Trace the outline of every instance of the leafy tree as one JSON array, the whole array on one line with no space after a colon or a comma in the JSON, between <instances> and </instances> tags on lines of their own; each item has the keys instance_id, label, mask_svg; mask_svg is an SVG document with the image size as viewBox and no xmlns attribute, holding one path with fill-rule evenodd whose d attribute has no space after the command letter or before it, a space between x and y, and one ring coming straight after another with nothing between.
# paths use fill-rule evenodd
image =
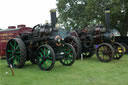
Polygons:
<instances>
[{"instance_id":1,"label":"leafy tree","mask_svg":"<svg viewBox=\"0 0 128 85\"><path fill-rule=\"evenodd\" d=\"M106 8L110 8L111 10L111 18L110 16L111 22L111 28L115 28L119 30L121 33L121 35L126 35L128 30L128 1L126 0L57 0L57 6L59 14L58 21L63 24L67 28L81 29L87 26L87 25L91 25L104 24L105 26L105 17L104 12Z\"/></svg>"}]
</instances>

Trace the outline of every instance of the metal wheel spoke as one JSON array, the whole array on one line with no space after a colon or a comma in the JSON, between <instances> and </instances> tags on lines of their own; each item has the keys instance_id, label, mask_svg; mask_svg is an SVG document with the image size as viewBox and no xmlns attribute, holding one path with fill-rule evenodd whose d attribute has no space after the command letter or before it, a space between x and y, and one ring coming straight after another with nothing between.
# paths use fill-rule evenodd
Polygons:
<instances>
[{"instance_id":1,"label":"metal wheel spoke","mask_svg":"<svg viewBox=\"0 0 128 85\"><path fill-rule=\"evenodd\" d=\"M16 49L20 48L19 47L18 44L15 48Z\"/></svg>"},{"instance_id":2,"label":"metal wheel spoke","mask_svg":"<svg viewBox=\"0 0 128 85\"><path fill-rule=\"evenodd\" d=\"M44 50L42 48L40 49L43 54L41 54L45 56Z\"/></svg>"},{"instance_id":3,"label":"metal wheel spoke","mask_svg":"<svg viewBox=\"0 0 128 85\"><path fill-rule=\"evenodd\" d=\"M13 62L12 65L13 63L13 67L16 61L14 60L16 60L14 56Z\"/></svg>"},{"instance_id":4,"label":"metal wheel spoke","mask_svg":"<svg viewBox=\"0 0 128 85\"><path fill-rule=\"evenodd\" d=\"M64 53L69 54L70 54L72 50L70 49L68 50L66 49L65 48Z\"/></svg>"},{"instance_id":5,"label":"metal wheel spoke","mask_svg":"<svg viewBox=\"0 0 128 85\"><path fill-rule=\"evenodd\" d=\"M14 47L16 50L16 42L14 42Z\"/></svg>"},{"instance_id":6,"label":"metal wheel spoke","mask_svg":"<svg viewBox=\"0 0 128 85\"><path fill-rule=\"evenodd\" d=\"M11 50L7 50L7 52L12 52L10 53L14 52Z\"/></svg>"},{"instance_id":7,"label":"metal wheel spoke","mask_svg":"<svg viewBox=\"0 0 128 85\"><path fill-rule=\"evenodd\" d=\"M41 64L43 67L48 68L50 66L47 65L47 61L44 61L43 64Z\"/></svg>"},{"instance_id":8,"label":"metal wheel spoke","mask_svg":"<svg viewBox=\"0 0 128 85\"><path fill-rule=\"evenodd\" d=\"M71 44L72 46L74 42L74 41L72 39Z\"/></svg>"},{"instance_id":9,"label":"metal wheel spoke","mask_svg":"<svg viewBox=\"0 0 128 85\"><path fill-rule=\"evenodd\" d=\"M77 45L75 42L74 44L72 44L73 47Z\"/></svg>"},{"instance_id":10,"label":"metal wheel spoke","mask_svg":"<svg viewBox=\"0 0 128 85\"><path fill-rule=\"evenodd\" d=\"M103 53L102 58L103 60L105 55Z\"/></svg>"},{"instance_id":11,"label":"metal wheel spoke","mask_svg":"<svg viewBox=\"0 0 128 85\"><path fill-rule=\"evenodd\" d=\"M46 52L47 50L46 55L46 57L49 57L50 55L50 50L47 49Z\"/></svg>"},{"instance_id":12,"label":"metal wheel spoke","mask_svg":"<svg viewBox=\"0 0 128 85\"><path fill-rule=\"evenodd\" d=\"M103 54L103 52L101 51L99 51L98 54Z\"/></svg>"},{"instance_id":13,"label":"metal wheel spoke","mask_svg":"<svg viewBox=\"0 0 128 85\"><path fill-rule=\"evenodd\" d=\"M103 54L99 54L100 57L104 55Z\"/></svg>"},{"instance_id":14,"label":"metal wheel spoke","mask_svg":"<svg viewBox=\"0 0 128 85\"><path fill-rule=\"evenodd\" d=\"M67 65L69 63L67 59L66 61Z\"/></svg>"},{"instance_id":15,"label":"metal wheel spoke","mask_svg":"<svg viewBox=\"0 0 128 85\"><path fill-rule=\"evenodd\" d=\"M10 41L9 45L10 44L13 49L14 49L14 47Z\"/></svg>"},{"instance_id":16,"label":"metal wheel spoke","mask_svg":"<svg viewBox=\"0 0 128 85\"><path fill-rule=\"evenodd\" d=\"M71 60L70 58L69 63L72 62L72 58Z\"/></svg>"},{"instance_id":17,"label":"metal wheel spoke","mask_svg":"<svg viewBox=\"0 0 128 85\"><path fill-rule=\"evenodd\" d=\"M48 68L47 63L47 61L45 61L44 64L41 64L46 68Z\"/></svg>"},{"instance_id":18,"label":"metal wheel spoke","mask_svg":"<svg viewBox=\"0 0 128 85\"><path fill-rule=\"evenodd\" d=\"M20 54L20 50L19 52L15 52L16 54Z\"/></svg>"},{"instance_id":19,"label":"metal wheel spoke","mask_svg":"<svg viewBox=\"0 0 128 85\"><path fill-rule=\"evenodd\" d=\"M39 53L42 59L43 56L41 52L39 52Z\"/></svg>"},{"instance_id":20,"label":"metal wheel spoke","mask_svg":"<svg viewBox=\"0 0 128 85\"><path fill-rule=\"evenodd\" d=\"M104 60L108 59L108 56L106 54L104 57Z\"/></svg>"},{"instance_id":21,"label":"metal wheel spoke","mask_svg":"<svg viewBox=\"0 0 128 85\"><path fill-rule=\"evenodd\" d=\"M66 59L70 60L74 59L72 57L67 57Z\"/></svg>"},{"instance_id":22,"label":"metal wheel spoke","mask_svg":"<svg viewBox=\"0 0 128 85\"><path fill-rule=\"evenodd\" d=\"M64 63L67 64L68 64L67 60L64 60Z\"/></svg>"},{"instance_id":23,"label":"metal wheel spoke","mask_svg":"<svg viewBox=\"0 0 128 85\"><path fill-rule=\"evenodd\" d=\"M46 49L44 47L43 54L46 55Z\"/></svg>"},{"instance_id":24,"label":"metal wheel spoke","mask_svg":"<svg viewBox=\"0 0 128 85\"><path fill-rule=\"evenodd\" d=\"M20 58L17 54L16 57L16 59L19 65L20 61Z\"/></svg>"},{"instance_id":25,"label":"metal wheel spoke","mask_svg":"<svg viewBox=\"0 0 128 85\"><path fill-rule=\"evenodd\" d=\"M9 58L9 61L15 58L14 56L13 56Z\"/></svg>"},{"instance_id":26,"label":"metal wheel spoke","mask_svg":"<svg viewBox=\"0 0 128 85\"><path fill-rule=\"evenodd\" d=\"M116 58L118 58L117 52L115 55Z\"/></svg>"},{"instance_id":27,"label":"metal wheel spoke","mask_svg":"<svg viewBox=\"0 0 128 85\"><path fill-rule=\"evenodd\" d=\"M52 62L52 60L47 59L46 61L51 64Z\"/></svg>"},{"instance_id":28,"label":"metal wheel spoke","mask_svg":"<svg viewBox=\"0 0 128 85\"><path fill-rule=\"evenodd\" d=\"M61 60L64 62L65 64L65 58Z\"/></svg>"},{"instance_id":29,"label":"metal wheel spoke","mask_svg":"<svg viewBox=\"0 0 128 85\"><path fill-rule=\"evenodd\" d=\"M40 64L44 64L45 60L41 59Z\"/></svg>"},{"instance_id":30,"label":"metal wheel spoke","mask_svg":"<svg viewBox=\"0 0 128 85\"><path fill-rule=\"evenodd\" d=\"M18 64L16 58L13 59L13 63L14 65Z\"/></svg>"}]
</instances>

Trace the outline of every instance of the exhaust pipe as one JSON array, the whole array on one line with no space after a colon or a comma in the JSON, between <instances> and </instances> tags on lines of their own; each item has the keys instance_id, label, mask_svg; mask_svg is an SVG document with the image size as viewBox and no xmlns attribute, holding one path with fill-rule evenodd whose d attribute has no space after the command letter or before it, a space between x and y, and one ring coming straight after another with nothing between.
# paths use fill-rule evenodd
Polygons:
<instances>
[{"instance_id":1,"label":"exhaust pipe","mask_svg":"<svg viewBox=\"0 0 128 85\"><path fill-rule=\"evenodd\" d=\"M56 9L52 9L50 10L51 18L51 22L52 28L55 28L55 26L57 22L56 13Z\"/></svg>"},{"instance_id":2,"label":"exhaust pipe","mask_svg":"<svg viewBox=\"0 0 128 85\"><path fill-rule=\"evenodd\" d=\"M110 9L108 7L105 11L105 17L106 29L108 32L110 29Z\"/></svg>"}]
</instances>

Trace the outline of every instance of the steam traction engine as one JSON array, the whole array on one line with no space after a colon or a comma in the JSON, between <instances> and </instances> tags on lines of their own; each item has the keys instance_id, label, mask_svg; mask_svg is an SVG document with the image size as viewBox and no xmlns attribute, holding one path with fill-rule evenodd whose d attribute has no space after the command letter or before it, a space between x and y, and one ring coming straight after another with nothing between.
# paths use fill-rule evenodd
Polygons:
<instances>
[{"instance_id":1,"label":"steam traction engine","mask_svg":"<svg viewBox=\"0 0 128 85\"><path fill-rule=\"evenodd\" d=\"M80 31L75 31L71 33L73 35L79 38L81 42L82 46L82 50L83 56L87 58L91 57L94 53L95 49L96 49L96 54L99 60L103 62L108 62L112 60L113 59L119 59L123 56L124 52L124 48L123 47L120 43L116 42L114 42L115 40L114 34L110 32L110 20L109 18L110 14L110 10L107 9L105 12L106 27L106 31L104 28L105 27L99 27L101 26L94 28L96 29L90 32L86 29L84 29Z\"/></svg>"},{"instance_id":2,"label":"steam traction engine","mask_svg":"<svg viewBox=\"0 0 128 85\"><path fill-rule=\"evenodd\" d=\"M104 62L108 62L112 60L113 59L119 59L123 56L124 52L123 46L119 43L118 42L114 42L115 40L114 34L110 32L110 18L109 20L110 16L110 11L108 8L105 12L106 27L106 31L103 27L98 27L94 30L93 34L90 34L93 36L88 37L90 36L86 36L86 40L87 40L86 42L90 39L93 45L94 44L96 47L96 54L99 60ZM92 39L94 40L91 40Z\"/></svg>"},{"instance_id":3,"label":"steam traction engine","mask_svg":"<svg viewBox=\"0 0 128 85\"><path fill-rule=\"evenodd\" d=\"M33 27L32 32L33 33L25 33L19 34L21 35L16 38L10 39L7 44L6 51L7 61L10 66L10 63L13 67L17 67L18 68L23 67L23 66L27 60L29 60L33 63L37 63L40 69L43 70L50 70L54 67L55 61L59 60L63 65L68 66L72 65L74 63L76 56L75 50L74 50L73 46L67 43L64 43L64 38L63 40L59 34L58 35L58 31L59 30L55 29L55 23L52 22L52 25L51 25L47 23L43 25L39 24ZM52 17L52 21L56 20L55 19L54 17L56 16L54 11L53 9L51 12Z\"/></svg>"}]
</instances>

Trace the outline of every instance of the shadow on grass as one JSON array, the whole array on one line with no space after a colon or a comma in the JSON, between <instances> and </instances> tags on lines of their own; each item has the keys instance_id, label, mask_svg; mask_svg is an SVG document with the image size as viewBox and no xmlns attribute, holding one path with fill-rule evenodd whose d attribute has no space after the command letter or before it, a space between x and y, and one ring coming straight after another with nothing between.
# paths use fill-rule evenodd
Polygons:
<instances>
[{"instance_id":1,"label":"shadow on grass","mask_svg":"<svg viewBox=\"0 0 128 85\"><path fill-rule=\"evenodd\" d=\"M84 58L84 60L91 62L100 62L97 57L94 56L89 58Z\"/></svg>"},{"instance_id":2,"label":"shadow on grass","mask_svg":"<svg viewBox=\"0 0 128 85\"><path fill-rule=\"evenodd\" d=\"M44 72L62 72L62 73L69 70L72 66L64 66L64 65L62 65L60 62L56 61L54 66L53 69L51 69L50 71L44 71ZM30 62L25 63L25 65L23 66L23 68L20 69L26 69L26 70L29 70L29 69L34 71L34 70L40 70L40 71L43 71L43 70L40 69L37 64L31 64ZM33 70L33 69L35 69Z\"/></svg>"},{"instance_id":3,"label":"shadow on grass","mask_svg":"<svg viewBox=\"0 0 128 85\"><path fill-rule=\"evenodd\" d=\"M53 71L58 72L64 72L69 70L72 66L66 66L59 64L58 64L54 66Z\"/></svg>"},{"instance_id":4,"label":"shadow on grass","mask_svg":"<svg viewBox=\"0 0 128 85\"><path fill-rule=\"evenodd\" d=\"M37 65L38 64L26 64L22 67L25 68L34 68L32 67Z\"/></svg>"}]
</instances>

